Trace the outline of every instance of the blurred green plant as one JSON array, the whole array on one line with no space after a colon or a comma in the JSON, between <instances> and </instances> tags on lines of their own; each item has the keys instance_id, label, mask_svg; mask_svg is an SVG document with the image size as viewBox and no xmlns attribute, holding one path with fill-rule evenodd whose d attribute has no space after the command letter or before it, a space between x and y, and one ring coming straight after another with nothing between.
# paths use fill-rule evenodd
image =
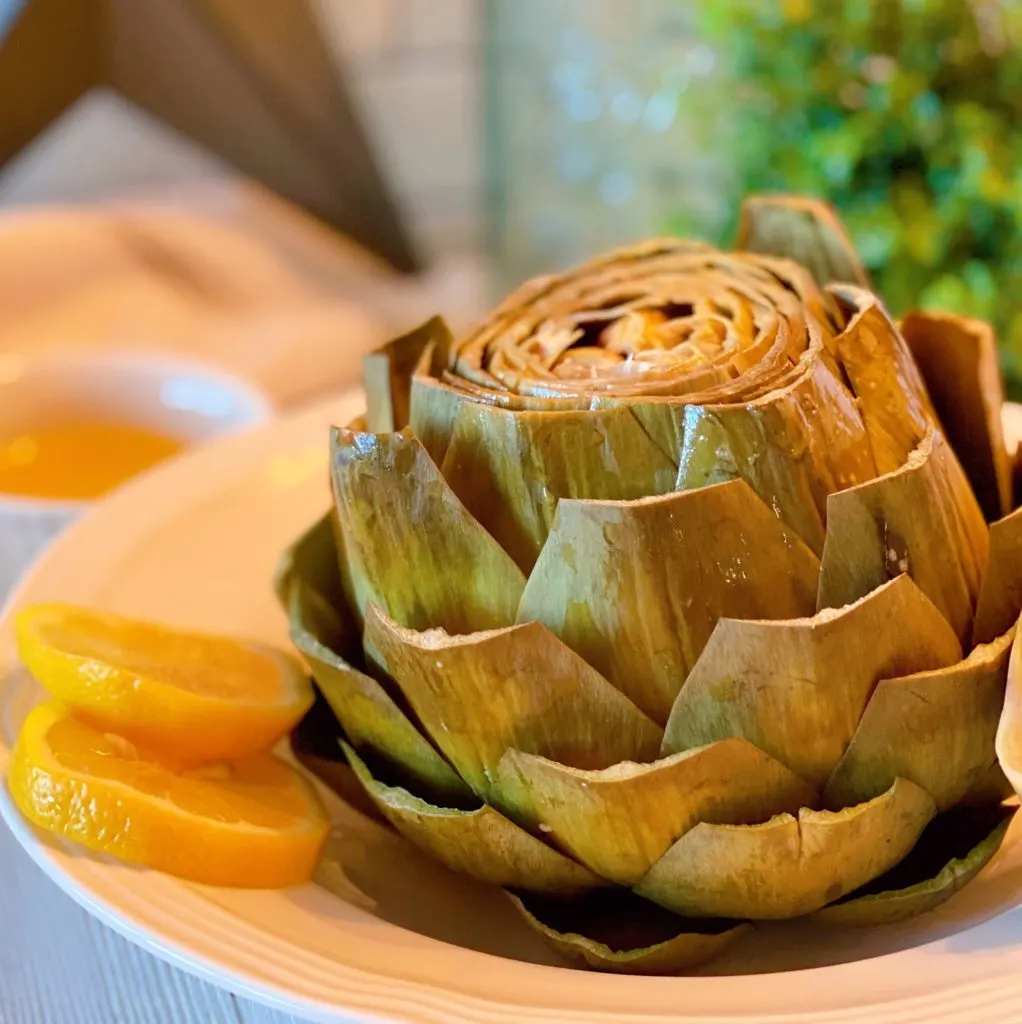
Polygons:
<instances>
[{"instance_id":1,"label":"blurred green plant","mask_svg":"<svg viewBox=\"0 0 1022 1024\"><path fill-rule=\"evenodd\" d=\"M795 191L825 197L837 206L888 306L897 316L916 305L984 317L997 325L1011 391L1022 395L1022 130L1022 0L700 0L701 33L719 54L723 81L699 113L696 130L706 133L702 143L726 158L736 195L748 191ZM731 238L734 223L701 223L699 210L678 216L678 230Z\"/></svg>"}]
</instances>

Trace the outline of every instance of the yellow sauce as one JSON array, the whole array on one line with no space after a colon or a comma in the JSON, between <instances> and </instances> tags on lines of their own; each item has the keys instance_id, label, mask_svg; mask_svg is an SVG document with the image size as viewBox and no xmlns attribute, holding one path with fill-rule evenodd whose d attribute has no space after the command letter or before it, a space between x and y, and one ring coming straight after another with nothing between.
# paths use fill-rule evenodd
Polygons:
<instances>
[{"instance_id":1,"label":"yellow sauce","mask_svg":"<svg viewBox=\"0 0 1022 1024\"><path fill-rule=\"evenodd\" d=\"M80 500L98 497L136 474L177 453L182 447L180 442L146 429L122 424L94 421L78 421L55 424L0 439L0 493L59 500Z\"/></svg>"}]
</instances>

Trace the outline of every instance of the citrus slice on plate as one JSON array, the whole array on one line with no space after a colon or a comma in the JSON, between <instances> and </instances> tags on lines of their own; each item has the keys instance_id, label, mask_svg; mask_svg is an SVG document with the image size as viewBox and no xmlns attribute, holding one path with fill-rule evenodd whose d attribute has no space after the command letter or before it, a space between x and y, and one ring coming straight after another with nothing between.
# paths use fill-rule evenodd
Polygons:
<instances>
[{"instance_id":1,"label":"citrus slice on plate","mask_svg":"<svg viewBox=\"0 0 1022 1024\"><path fill-rule=\"evenodd\" d=\"M33 823L91 849L195 881L222 886L276 888L303 883L311 877L328 832L328 818L313 788L294 768L271 754L200 768L174 770L122 738L99 730L79 719L57 700L36 707L25 720L8 768L8 784L15 804Z\"/></svg>"},{"instance_id":2,"label":"citrus slice on plate","mask_svg":"<svg viewBox=\"0 0 1022 1024\"><path fill-rule=\"evenodd\" d=\"M313 702L311 686L297 661L273 648L255 643L180 631L103 612L61 604L46 604L29 607L15 620L19 654L26 667L47 690L93 724L178 759L198 763L245 757L269 748L299 721Z\"/></svg>"}]
</instances>

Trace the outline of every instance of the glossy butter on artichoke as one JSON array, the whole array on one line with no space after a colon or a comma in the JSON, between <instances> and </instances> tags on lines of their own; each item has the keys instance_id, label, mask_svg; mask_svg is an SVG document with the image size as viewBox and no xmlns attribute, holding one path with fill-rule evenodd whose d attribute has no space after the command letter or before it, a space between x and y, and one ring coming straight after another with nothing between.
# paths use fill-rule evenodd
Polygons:
<instances>
[{"instance_id":1,"label":"glossy butter on artichoke","mask_svg":"<svg viewBox=\"0 0 1022 1024\"><path fill-rule=\"evenodd\" d=\"M802 916L841 926L899 921L950 899L996 852L1009 825L1008 778L1022 787L1022 690L1014 624L1022 607L1022 519L1010 508L1010 461L1000 428L1001 384L990 329L974 322L916 312L898 326L885 311L833 211L809 199L758 196L744 206L736 253L676 239L654 239L522 286L462 339L435 318L366 358L367 415L330 438L334 507L286 553L276 585L321 698L294 738L297 755L318 775L451 869L505 888L527 922L571 963L615 972L668 973L691 970L730 946L757 920Z\"/></svg>"}]
</instances>

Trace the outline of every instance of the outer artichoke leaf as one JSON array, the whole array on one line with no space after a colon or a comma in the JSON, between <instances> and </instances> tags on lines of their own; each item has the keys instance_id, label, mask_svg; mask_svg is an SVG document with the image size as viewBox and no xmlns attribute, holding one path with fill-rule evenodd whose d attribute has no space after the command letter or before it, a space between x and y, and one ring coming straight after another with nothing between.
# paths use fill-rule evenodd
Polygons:
<instances>
[{"instance_id":1,"label":"outer artichoke leaf","mask_svg":"<svg viewBox=\"0 0 1022 1024\"><path fill-rule=\"evenodd\" d=\"M850 286L837 286L829 290L852 316L845 329L837 338L839 360L859 401L864 423L869 436L877 472L882 475L900 468L936 420L925 386L904 339L873 294Z\"/></svg>"},{"instance_id":2,"label":"outer artichoke leaf","mask_svg":"<svg viewBox=\"0 0 1022 1024\"><path fill-rule=\"evenodd\" d=\"M653 442L627 407L551 412L530 411L514 412L476 403L464 403L458 412L454 432L442 469L455 493L525 572L530 571L551 528L558 501L565 498L629 500L673 490L677 467Z\"/></svg>"},{"instance_id":3,"label":"outer artichoke leaf","mask_svg":"<svg viewBox=\"0 0 1022 1024\"><path fill-rule=\"evenodd\" d=\"M606 884L586 869L522 829L487 805L471 810L434 806L400 787L388 785L374 778L366 764L351 747L345 744L344 751L359 781L378 809L403 837L453 870L490 884L563 897L575 897Z\"/></svg>"},{"instance_id":4,"label":"outer artichoke leaf","mask_svg":"<svg viewBox=\"0 0 1022 1024\"><path fill-rule=\"evenodd\" d=\"M436 465L442 467L453 433L458 411L469 398L464 391L428 374L416 374L412 379L410 401L410 427Z\"/></svg>"},{"instance_id":5,"label":"outer artichoke leaf","mask_svg":"<svg viewBox=\"0 0 1022 1024\"><path fill-rule=\"evenodd\" d=\"M518 612L518 621L539 620L655 720L665 722L678 691L721 617L785 618L813 613L820 564L808 547L768 509L743 479L721 484L632 502L561 501L551 533L528 580Z\"/></svg>"},{"instance_id":6,"label":"outer artichoke leaf","mask_svg":"<svg viewBox=\"0 0 1022 1024\"><path fill-rule=\"evenodd\" d=\"M813 915L821 923L840 926L871 926L897 923L936 908L948 900L972 880L992 858L1001 845L1017 808L995 805L983 807L961 807L938 816L926 827L912 851L894 868Z\"/></svg>"},{"instance_id":7,"label":"outer artichoke leaf","mask_svg":"<svg viewBox=\"0 0 1022 1024\"><path fill-rule=\"evenodd\" d=\"M593 893L577 901L566 901L508 892L508 896L527 922L561 955L577 966L610 972L643 975L674 975L693 969L719 955L750 929L750 925L727 920L709 920L682 918L625 891L608 890Z\"/></svg>"},{"instance_id":8,"label":"outer artichoke leaf","mask_svg":"<svg viewBox=\"0 0 1022 1024\"><path fill-rule=\"evenodd\" d=\"M684 441L675 489L684 490L735 477L744 478L761 499L817 553L822 550L824 538L824 513L829 493L875 477L875 467L869 441L855 398L841 380L819 339L803 356L796 382L749 402L684 407Z\"/></svg>"},{"instance_id":9,"label":"outer artichoke leaf","mask_svg":"<svg viewBox=\"0 0 1022 1024\"><path fill-rule=\"evenodd\" d=\"M525 579L509 557L458 500L419 441L409 431L387 434L358 433L335 428L333 441L332 474L342 545L353 604L363 616L368 602L377 603L401 624L420 629L442 627L461 633L513 623Z\"/></svg>"},{"instance_id":10,"label":"outer artichoke leaf","mask_svg":"<svg viewBox=\"0 0 1022 1024\"><path fill-rule=\"evenodd\" d=\"M417 790L441 800L464 800L470 790L418 729L377 680L352 666L302 625L299 590L292 590L291 640L307 661L318 686L350 741L357 748L370 750L394 765L415 784Z\"/></svg>"},{"instance_id":11,"label":"outer artichoke leaf","mask_svg":"<svg viewBox=\"0 0 1022 1024\"><path fill-rule=\"evenodd\" d=\"M1022 609L1022 507L990 525L989 551L981 582L973 629L973 643L985 643L1001 635L1014 625Z\"/></svg>"},{"instance_id":12,"label":"outer artichoke leaf","mask_svg":"<svg viewBox=\"0 0 1022 1024\"><path fill-rule=\"evenodd\" d=\"M1004 704L996 735L995 748L998 760L1016 793L1022 795L1022 642L1016 625L1009 661Z\"/></svg>"},{"instance_id":13,"label":"outer artichoke leaf","mask_svg":"<svg viewBox=\"0 0 1022 1024\"><path fill-rule=\"evenodd\" d=\"M635 884L684 832L701 821L735 824L757 823L783 811L795 811L814 800L815 790L789 770L742 739L730 739L669 757L650 764L622 763L603 770L580 770L516 750L508 750L501 763L498 778L502 804L514 809L514 818L544 832L547 838L600 875L623 885Z\"/></svg>"},{"instance_id":14,"label":"outer artichoke leaf","mask_svg":"<svg viewBox=\"0 0 1022 1024\"><path fill-rule=\"evenodd\" d=\"M996 762L994 742L1004 698L1013 629L992 643L975 648L964 660L950 666L881 681L875 689L855 733L826 788L825 803L837 808L869 799L886 790L900 776L921 786L931 794L940 812L952 808L983 782Z\"/></svg>"},{"instance_id":15,"label":"outer artichoke leaf","mask_svg":"<svg viewBox=\"0 0 1022 1024\"><path fill-rule=\"evenodd\" d=\"M289 738L292 754L299 763L351 806L363 814L381 822L385 820L358 781L344 755L340 744L345 737L338 721L320 690L316 686L313 706L292 731Z\"/></svg>"},{"instance_id":16,"label":"outer artichoke leaf","mask_svg":"<svg viewBox=\"0 0 1022 1024\"><path fill-rule=\"evenodd\" d=\"M747 197L742 204L737 243L738 249L787 257L808 269L821 286L833 281L854 283L869 288L869 278L848 235L834 211L828 204L808 197L780 195L761 195Z\"/></svg>"},{"instance_id":17,"label":"outer artichoke leaf","mask_svg":"<svg viewBox=\"0 0 1022 1024\"><path fill-rule=\"evenodd\" d=\"M1005 443L1001 415L1004 398L995 337L990 324L965 317L919 311L910 314L902 321L902 330L922 374L947 437L962 463L988 521L997 520L1011 510L1012 469Z\"/></svg>"},{"instance_id":18,"label":"outer artichoke leaf","mask_svg":"<svg viewBox=\"0 0 1022 1024\"><path fill-rule=\"evenodd\" d=\"M827 507L827 532L822 559L818 607L840 607L858 599L892 577L907 572L947 618L964 645L971 641L974 612L980 586L980 575L987 556L988 530L959 464L943 436L932 428L901 469L829 496Z\"/></svg>"},{"instance_id":19,"label":"outer artichoke leaf","mask_svg":"<svg viewBox=\"0 0 1022 1024\"><path fill-rule=\"evenodd\" d=\"M536 754L579 768L604 768L625 760L655 759L663 731L592 668L538 622L462 636L450 636L438 629L420 633L400 627L372 605L366 615L366 642L380 651L392 675L428 734L478 796L500 806L497 779L500 760L510 747Z\"/></svg>"},{"instance_id":20,"label":"outer artichoke leaf","mask_svg":"<svg viewBox=\"0 0 1022 1024\"><path fill-rule=\"evenodd\" d=\"M389 342L363 358L363 378L367 402L366 418L369 430L375 433L399 431L409 424L411 382L413 374L427 348L431 350L433 361L442 365L452 342L451 332L442 318L435 317L410 332Z\"/></svg>"},{"instance_id":21,"label":"outer artichoke leaf","mask_svg":"<svg viewBox=\"0 0 1022 1024\"><path fill-rule=\"evenodd\" d=\"M663 753L673 753L732 736L742 736L821 789L848 747L877 680L953 664L961 659L962 649L947 622L910 577L902 576L880 587L855 604L836 610L826 610L808 618L772 622L721 619L677 699L664 734Z\"/></svg>"},{"instance_id":22,"label":"outer artichoke leaf","mask_svg":"<svg viewBox=\"0 0 1022 1024\"><path fill-rule=\"evenodd\" d=\"M836 812L802 809L797 817L784 813L763 824L746 826L699 824L682 836L640 882L634 891L677 913L702 916L765 919L787 918L809 913L853 891L892 868L907 855L935 813L934 802L923 789L899 778L887 792L868 802Z\"/></svg>"}]
</instances>

